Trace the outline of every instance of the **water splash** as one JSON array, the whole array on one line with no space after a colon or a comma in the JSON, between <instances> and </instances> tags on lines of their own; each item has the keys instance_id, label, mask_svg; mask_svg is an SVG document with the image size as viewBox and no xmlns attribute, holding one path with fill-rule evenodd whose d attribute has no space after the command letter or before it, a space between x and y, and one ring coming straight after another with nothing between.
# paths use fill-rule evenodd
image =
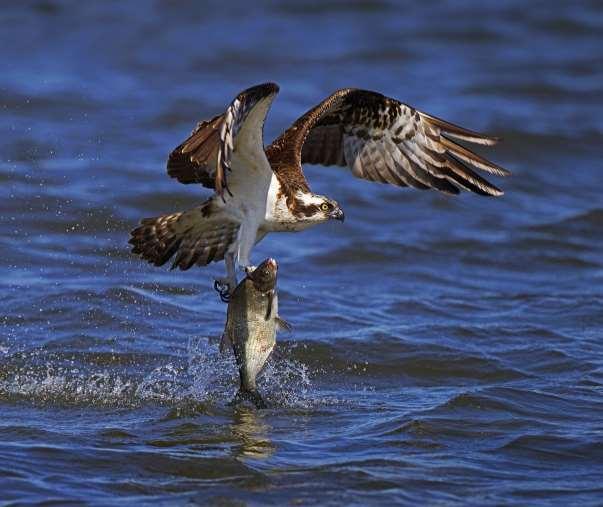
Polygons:
<instances>
[{"instance_id":1,"label":"water splash","mask_svg":"<svg viewBox=\"0 0 603 507\"><path fill-rule=\"evenodd\" d=\"M135 397L141 400L154 401L168 403L181 399L185 389L185 385L182 378L185 371L182 367L178 367L168 362L168 364L157 367L144 377L138 386L135 391Z\"/></svg>"},{"instance_id":2,"label":"water splash","mask_svg":"<svg viewBox=\"0 0 603 507\"><path fill-rule=\"evenodd\" d=\"M140 358L133 368L124 371L123 359L116 353L107 366L101 370L95 368L94 353L81 354L76 362L70 355L58 353L49 355L41 354L39 350L19 353L4 363L0 372L0 400L23 400L38 404L137 407L150 403L175 406L190 402L217 405L227 405L233 398L239 386L238 370L232 353L220 354L216 341L207 337L196 337L189 340L186 357L179 365L177 360L151 367L156 357ZM308 408L317 402L311 387L310 373L306 365L277 353L269 361L258 379L258 387L273 406L293 408Z\"/></svg>"},{"instance_id":3,"label":"water splash","mask_svg":"<svg viewBox=\"0 0 603 507\"><path fill-rule=\"evenodd\" d=\"M69 368L49 364L40 369L34 366L26 366L10 373L5 372L0 383L0 400L8 401L13 400L28 401L35 404L74 405L128 406L133 404L136 385L134 380L110 371L86 372L78 368Z\"/></svg>"},{"instance_id":4,"label":"water splash","mask_svg":"<svg viewBox=\"0 0 603 507\"><path fill-rule=\"evenodd\" d=\"M207 338L190 339L188 348L189 360L188 372L193 378L192 394L206 401L231 401L239 387L239 380L238 369L233 355L230 351L224 354L220 353L216 344ZM293 359L285 357L279 350L278 345L276 349L268 360L264 369L258 377L258 388L263 395L271 405L290 408L310 408L317 400L313 395L309 369L303 364Z\"/></svg>"},{"instance_id":5,"label":"water splash","mask_svg":"<svg viewBox=\"0 0 603 507\"><path fill-rule=\"evenodd\" d=\"M238 386L238 371L232 353L224 354L220 353L215 339L207 337L198 337L189 339L188 348L188 372L192 381L189 392L196 398L207 401L220 402L232 399Z\"/></svg>"}]
</instances>

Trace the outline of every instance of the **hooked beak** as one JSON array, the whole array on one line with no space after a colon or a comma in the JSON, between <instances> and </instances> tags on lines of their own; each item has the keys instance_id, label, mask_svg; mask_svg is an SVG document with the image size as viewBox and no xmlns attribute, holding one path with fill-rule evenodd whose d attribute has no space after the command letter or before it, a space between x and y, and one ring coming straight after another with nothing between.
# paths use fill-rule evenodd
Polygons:
<instances>
[{"instance_id":1,"label":"hooked beak","mask_svg":"<svg viewBox=\"0 0 603 507\"><path fill-rule=\"evenodd\" d=\"M344 222L345 218L345 215L342 209L338 207L339 208L337 208L331 212L330 217L331 219L335 219Z\"/></svg>"}]
</instances>

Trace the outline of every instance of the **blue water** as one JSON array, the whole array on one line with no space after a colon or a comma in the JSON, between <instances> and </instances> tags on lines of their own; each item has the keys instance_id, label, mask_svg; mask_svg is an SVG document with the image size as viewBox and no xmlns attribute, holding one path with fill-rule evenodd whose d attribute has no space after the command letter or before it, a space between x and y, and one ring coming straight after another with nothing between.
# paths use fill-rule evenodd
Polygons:
<instances>
[{"instance_id":1,"label":"blue water","mask_svg":"<svg viewBox=\"0 0 603 507\"><path fill-rule=\"evenodd\" d=\"M337 2L76 2L45 0L7 3L0 8L0 244L1 264L0 359L0 504L179 505L301 504L512 505L601 505L603 501L603 212L601 147L603 143L603 13L598 2ZM496 200L466 194L456 197L365 183L336 168L307 167L312 189L338 200L346 212L346 224L330 223L299 234L270 235L253 251L256 262L269 255L279 259L281 313L295 328L282 336L259 385L273 408L265 411L228 406L238 384L234 362L216 351L226 312L211 286L223 265L181 272L149 266L129 253L128 234L141 218L196 206L208 191L179 184L165 175L165 158L199 120L218 114L241 89L268 80L281 85L264 133L268 142L305 111L337 88L351 86L376 90L466 127L502 136L502 144L479 152L513 172L512 178L492 180L507 193Z\"/></svg>"}]
</instances>

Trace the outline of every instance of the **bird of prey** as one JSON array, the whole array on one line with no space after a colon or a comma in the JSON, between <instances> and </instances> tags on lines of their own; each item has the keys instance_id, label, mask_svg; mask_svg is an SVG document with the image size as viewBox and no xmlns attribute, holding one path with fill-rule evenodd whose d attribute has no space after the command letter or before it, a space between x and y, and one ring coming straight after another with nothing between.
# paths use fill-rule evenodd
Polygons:
<instances>
[{"instance_id":1,"label":"bird of prey","mask_svg":"<svg viewBox=\"0 0 603 507\"><path fill-rule=\"evenodd\" d=\"M204 266L214 261L225 260L227 276L216 281L224 297L236 286L236 266L251 267L251 250L268 232L299 231L332 219L344 221L344 214L336 200L312 192L302 170L302 163L347 167L355 177L370 181L420 189L434 189L449 194L459 194L459 188L487 196L500 196L503 192L479 175L475 169L501 176L508 175L508 171L471 151L458 142L492 146L499 139L465 129L376 92L350 88L338 90L303 115L267 148L263 142L263 126L268 111L280 88L275 83L266 83L246 89L234 99L223 114L199 123L188 138L170 153L167 164L167 174L184 184L198 184L214 190L213 195L199 206L189 210L146 219L131 234L132 252L159 267L174 257L172 267L186 270L195 265Z\"/></svg>"}]
</instances>

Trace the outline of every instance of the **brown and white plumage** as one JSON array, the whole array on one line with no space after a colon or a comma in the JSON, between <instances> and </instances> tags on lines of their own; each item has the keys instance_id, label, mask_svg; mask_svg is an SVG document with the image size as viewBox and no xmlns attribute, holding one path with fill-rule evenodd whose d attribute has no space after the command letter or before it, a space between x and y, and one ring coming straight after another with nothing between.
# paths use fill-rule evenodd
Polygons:
<instances>
[{"instance_id":1,"label":"brown and white plumage","mask_svg":"<svg viewBox=\"0 0 603 507\"><path fill-rule=\"evenodd\" d=\"M503 177L509 172L458 143L493 145L498 139L462 128L375 92L350 88L338 90L302 116L267 148L263 144L263 125L267 112L278 89L277 85L269 83L253 87L239 94L223 114L199 123L190 136L170 154L167 166L169 175L186 184L196 183L215 190L214 195L201 206L190 211L145 220L132 234L133 251L156 265L162 265L175 255L173 266L182 269L224 259L227 264L227 282L232 289L236 280L234 272L235 263L247 267L251 248L269 232L301 230L333 218L343 220L343 213L336 202L329 198L312 193L302 170L303 163L347 166L355 177L377 182L457 194L460 188L482 195L499 196L503 192L478 174L476 169Z\"/></svg>"},{"instance_id":2,"label":"brown and white plumage","mask_svg":"<svg viewBox=\"0 0 603 507\"><path fill-rule=\"evenodd\" d=\"M167 166L168 174L184 184L199 183L208 188L213 188L221 198L225 192L232 196L228 184L228 174L231 170L233 152L236 142L239 152L245 152L249 156L256 155L254 151L263 151L263 126L265 117L272 100L279 90L278 86L272 83L251 87L240 93L230 105L224 113L206 121L199 122L187 140L172 151L169 156ZM234 173L235 178L249 176L240 170ZM259 110L253 115L249 115L257 106Z\"/></svg>"},{"instance_id":3,"label":"brown and white plumage","mask_svg":"<svg viewBox=\"0 0 603 507\"><path fill-rule=\"evenodd\" d=\"M229 219L227 215L217 214L211 215L211 201L202 206L186 211L142 220L141 226L132 231L130 242L133 246L133 253L140 255L156 266L160 266L168 262L173 256L172 269L177 267L185 271L194 265L204 266L212 262L224 259L228 249L236 240L240 226L239 222Z\"/></svg>"},{"instance_id":4,"label":"brown and white plumage","mask_svg":"<svg viewBox=\"0 0 603 507\"><path fill-rule=\"evenodd\" d=\"M263 125L267 111L278 90L277 86L271 83L246 89L236 97L223 114L198 124L189 137L169 155L167 167L169 175L186 184L197 183L214 190L215 194L200 206L186 212L146 219L131 234L132 251L157 266L165 264L171 257L176 256L171 268L188 269L194 265L206 265L213 261L226 260L228 284L234 288L236 261L248 266L250 249L257 240L259 226L263 219L265 209L264 200L273 175L264 152L263 141Z\"/></svg>"},{"instance_id":5,"label":"brown and white plumage","mask_svg":"<svg viewBox=\"0 0 603 507\"><path fill-rule=\"evenodd\" d=\"M348 166L356 177L378 182L424 189L432 188L446 193L457 194L460 187L478 194L497 196L502 195L502 191L477 174L470 166L500 176L508 175L508 171L486 160L459 144L455 140L484 145L494 145L499 139L473 132L417 110L405 104L375 92L353 89L343 89L334 93L300 118L267 149L269 160L273 166L280 165L300 171L302 163Z\"/></svg>"}]
</instances>

